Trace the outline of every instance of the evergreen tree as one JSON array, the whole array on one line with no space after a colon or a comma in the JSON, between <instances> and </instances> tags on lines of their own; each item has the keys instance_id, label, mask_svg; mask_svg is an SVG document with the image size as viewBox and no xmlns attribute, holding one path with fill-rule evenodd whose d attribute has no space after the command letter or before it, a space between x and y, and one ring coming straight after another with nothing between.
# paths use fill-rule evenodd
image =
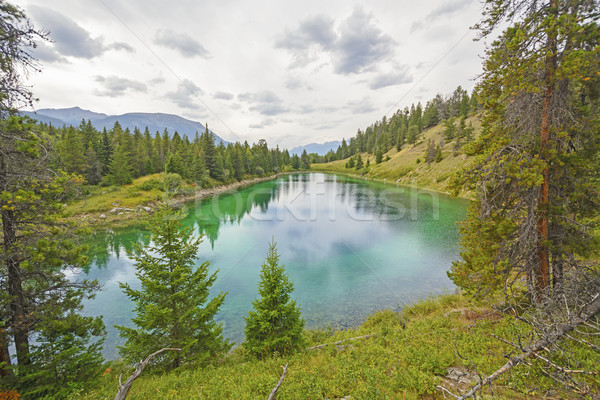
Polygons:
<instances>
[{"instance_id":1,"label":"evergreen tree","mask_svg":"<svg viewBox=\"0 0 600 400\"><path fill-rule=\"evenodd\" d=\"M129 163L129 158L123 147L117 145L112 156L111 161L109 167L109 180L111 184L116 185L121 185L130 184L132 181L131 171L131 167Z\"/></svg>"},{"instance_id":2,"label":"evergreen tree","mask_svg":"<svg viewBox=\"0 0 600 400\"><path fill-rule=\"evenodd\" d=\"M444 121L444 128L443 135L444 139L448 141L449 142L453 140L456 137L457 133L457 129L455 125L454 124L454 118L450 118Z\"/></svg>"},{"instance_id":3,"label":"evergreen tree","mask_svg":"<svg viewBox=\"0 0 600 400\"><path fill-rule=\"evenodd\" d=\"M355 168L356 170L360 170L364 166L362 157L360 153L358 155L357 153Z\"/></svg>"},{"instance_id":4,"label":"evergreen tree","mask_svg":"<svg viewBox=\"0 0 600 400\"><path fill-rule=\"evenodd\" d=\"M443 158L441 143L438 143L438 144L435 150L435 157L434 161L437 163L441 162Z\"/></svg>"},{"instance_id":5,"label":"evergreen tree","mask_svg":"<svg viewBox=\"0 0 600 400\"><path fill-rule=\"evenodd\" d=\"M108 132L105 127L102 133L100 142L99 147L98 158L102 166L102 175L105 175L109 173L110 160L111 160L113 152L113 148L111 140Z\"/></svg>"},{"instance_id":6,"label":"evergreen tree","mask_svg":"<svg viewBox=\"0 0 600 400\"><path fill-rule=\"evenodd\" d=\"M62 140L59 147L62 160L66 171L70 173L81 174L85 174L85 162L83 141L79 131L72 127L68 127Z\"/></svg>"},{"instance_id":7,"label":"evergreen tree","mask_svg":"<svg viewBox=\"0 0 600 400\"><path fill-rule=\"evenodd\" d=\"M375 153L375 160L377 164L381 163L383 160L383 154L381 150L382 149L377 149Z\"/></svg>"},{"instance_id":8,"label":"evergreen tree","mask_svg":"<svg viewBox=\"0 0 600 400\"><path fill-rule=\"evenodd\" d=\"M88 183L92 185L96 185L100 183L102 179L102 165L98 159L97 154L91 146L85 154L86 162L85 178Z\"/></svg>"},{"instance_id":9,"label":"evergreen tree","mask_svg":"<svg viewBox=\"0 0 600 400\"><path fill-rule=\"evenodd\" d=\"M167 158L165 165L165 173L175 173L181 176L185 176L185 170L180 155L177 153L170 153Z\"/></svg>"},{"instance_id":10,"label":"evergreen tree","mask_svg":"<svg viewBox=\"0 0 600 400\"><path fill-rule=\"evenodd\" d=\"M0 133L0 223L2 227L0 261L0 372L3 388L8 383L5 377L11 375L13 385L30 398L49 396L56 398L66 397L68 391L83 380L89 380L97 373L100 357L97 347L91 346L85 338L102 333L102 321L96 318L87 319L76 314L81 308L81 300L97 287L93 282L70 280L63 271L70 267L83 267L87 261L77 243L72 241L74 227L64 223L56 223L68 192L75 181L73 177L53 173L50 168L58 154L47 150L52 148L48 139L24 118L15 116L19 106L32 103L33 96L23 84L20 74L29 71L36 61L29 53L44 36L33 27L20 9L5 2L0 2L0 28L2 35L0 42ZM70 348L45 348L43 343L50 336L57 342L70 344ZM16 353L16 365L12 368L11 350ZM38 343L29 343L34 336ZM15 345L12 349L7 345L11 342Z\"/></svg>"},{"instance_id":11,"label":"evergreen tree","mask_svg":"<svg viewBox=\"0 0 600 400\"><path fill-rule=\"evenodd\" d=\"M539 303L545 298L560 295L567 272L582 272L585 259L594 248L594 239L586 223L596 217L599 209L598 189L593 178L597 174L599 145L598 126L600 111L598 61L600 39L597 21L598 2L549 0L540 2L528 1L513 3L501 1L489 2L483 22L478 26L483 37L487 36L499 25L510 25L488 49L482 80L478 87L478 96L484 106L483 133L468 149L478 157L475 163L461 178L480 193L462 229L462 261L455 263L450 274L455 283L473 293L489 298L491 293L507 292L514 296L524 291Z\"/></svg>"},{"instance_id":12,"label":"evergreen tree","mask_svg":"<svg viewBox=\"0 0 600 400\"><path fill-rule=\"evenodd\" d=\"M353 155L352 158L351 156L347 162L346 161L345 167L349 169L351 169L355 167L355 161Z\"/></svg>"},{"instance_id":13,"label":"evergreen tree","mask_svg":"<svg viewBox=\"0 0 600 400\"><path fill-rule=\"evenodd\" d=\"M203 362L228 350L231 346L222 338L222 326L213 319L223 303L226 293L221 293L209 300L209 290L216 278L216 273L208 273L209 262L204 262L196 267L195 262L201 238L194 238L192 229L182 227L180 214L164 208L157 213L149 226L152 244L144 248L137 244L130 255L135 262L136 275L141 282L141 290L132 289L126 282L119 285L135 305L134 328L119 326L120 335L126 339L125 345L119 348L126 360L134 362L163 347L181 348L182 351L163 355L159 361L162 365L176 368L186 362Z\"/></svg>"},{"instance_id":14,"label":"evergreen tree","mask_svg":"<svg viewBox=\"0 0 600 400\"><path fill-rule=\"evenodd\" d=\"M415 145L417 141L419 133L418 127L411 125L408 129L408 140L409 144Z\"/></svg>"},{"instance_id":15,"label":"evergreen tree","mask_svg":"<svg viewBox=\"0 0 600 400\"><path fill-rule=\"evenodd\" d=\"M300 158L300 168L305 170L309 170L311 164L310 159L306 150L307 149L304 149Z\"/></svg>"},{"instance_id":16,"label":"evergreen tree","mask_svg":"<svg viewBox=\"0 0 600 400\"><path fill-rule=\"evenodd\" d=\"M276 352L280 354L286 354L302 348L305 342L302 335L305 323L299 308L291 297L294 287L287 274L284 266L279 264L279 255L276 249L276 242L270 242L266 259L261 268L260 281L258 285L259 299L252 301L253 309L246 318L245 337L244 347L253 355L263 358Z\"/></svg>"}]
</instances>

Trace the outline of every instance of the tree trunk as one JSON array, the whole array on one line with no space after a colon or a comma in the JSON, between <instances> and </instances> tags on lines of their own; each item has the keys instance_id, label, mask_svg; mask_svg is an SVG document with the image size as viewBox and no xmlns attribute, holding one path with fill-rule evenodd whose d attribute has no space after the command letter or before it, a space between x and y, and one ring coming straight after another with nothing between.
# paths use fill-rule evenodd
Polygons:
<instances>
[{"instance_id":1,"label":"tree trunk","mask_svg":"<svg viewBox=\"0 0 600 400\"><path fill-rule=\"evenodd\" d=\"M6 333L6 329L3 328L0 332L0 377L5 377L11 374L10 369L11 362L10 357L8 346L8 342Z\"/></svg>"},{"instance_id":2,"label":"tree trunk","mask_svg":"<svg viewBox=\"0 0 600 400\"><path fill-rule=\"evenodd\" d=\"M548 249L548 221L549 199L549 162L550 114L554 90L556 66L557 40L555 28L551 28L548 34L547 47L547 51L545 59L545 85L543 103L540 142L540 155L542 160L546 162L546 166L543 172L543 182L540 189L540 198L538 204L538 213L537 230L538 234L536 280L537 280L536 295L537 302L541 301L549 286L550 278L549 258ZM557 13L557 0L552 0L550 14L555 16Z\"/></svg>"},{"instance_id":3,"label":"tree trunk","mask_svg":"<svg viewBox=\"0 0 600 400\"><path fill-rule=\"evenodd\" d=\"M28 325L25 313L25 302L22 287L22 283L19 258L15 251L14 247L16 242L16 225L14 212L6 208L1 208L1 216L3 232L3 245L6 257L5 261L8 275L8 285L7 289L9 296L10 322L12 327L17 356L17 361L19 365L25 365L29 364L29 350ZM0 191L7 191L7 169L4 157L0 156Z\"/></svg>"}]
</instances>

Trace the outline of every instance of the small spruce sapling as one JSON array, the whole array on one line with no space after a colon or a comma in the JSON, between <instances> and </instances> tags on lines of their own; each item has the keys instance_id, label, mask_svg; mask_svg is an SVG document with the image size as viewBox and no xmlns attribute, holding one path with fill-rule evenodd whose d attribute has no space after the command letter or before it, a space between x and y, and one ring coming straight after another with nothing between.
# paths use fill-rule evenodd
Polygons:
<instances>
[{"instance_id":1,"label":"small spruce sapling","mask_svg":"<svg viewBox=\"0 0 600 400\"><path fill-rule=\"evenodd\" d=\"M258 288L260 298L253 301L253 308L246 319L245 335L246 339L243 345L250 353L258 357L263 358L273 353L286 354L302 348L304 344L303 333L305 322L301 315L301 310L290 296L294 288L293 283L286 272L284 266L279 264L279 255L277 251L275 242L270 242L266 259L262 266Z\"/></svg>"}]
</instances>

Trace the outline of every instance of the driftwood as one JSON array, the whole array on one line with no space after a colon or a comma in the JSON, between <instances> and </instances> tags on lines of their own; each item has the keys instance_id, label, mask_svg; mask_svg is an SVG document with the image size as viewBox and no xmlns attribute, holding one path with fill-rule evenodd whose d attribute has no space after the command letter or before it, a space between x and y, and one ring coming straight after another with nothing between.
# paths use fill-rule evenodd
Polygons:
<instances>
[{"instance_id":1,"label":"driftwood","mask_svg":"<svg viewBox=\"0 0 600 400\"><path fill-rule=\"evenodd\" d=\"M558 325L555 330L529 346L528 350L517 356L510 357L506 363L500 368L490 375L477 383L469 392L461 396L455 395L442 386L437 387L457 399L462 400L472 397L485 386L490 384L500 376L514 367L524 362L531 357L538 357L537 353L545 349L549 346L568 334L600 313L600 293L597 293L591 301L583 307L581 311L568 322L564 323Z\"/></svg>"},{"instance_id":2,"label":"driftwood","mask_svg":"<svg viewBox=\"0 0 600 400\"><path fill-rule=\"evenodd\" d=\"M121 375L119 378L119 389L115 398L115 400L125 400L130 389L133 384L134 380L138 378L152 358L161 353L165 351L182 351L178 348L164 348L153 353L146 357L146 359L140 362L136 369L127 380L124 385L121 382Z\"/></svg>"},{"instance_id":3,"label":"driftwood","mask_svg":"<svg viewBox=\"0 0 600 400\"><path fill-rule=\"evenodd\" d=\"M287 362L286 365L282 367L283 369L283 373L280 378L278 382L271 392L267 400L273 400L276 398L276 394L284 379L287 372L287 368L288 364Z\"/></svg>"}]
</instances>

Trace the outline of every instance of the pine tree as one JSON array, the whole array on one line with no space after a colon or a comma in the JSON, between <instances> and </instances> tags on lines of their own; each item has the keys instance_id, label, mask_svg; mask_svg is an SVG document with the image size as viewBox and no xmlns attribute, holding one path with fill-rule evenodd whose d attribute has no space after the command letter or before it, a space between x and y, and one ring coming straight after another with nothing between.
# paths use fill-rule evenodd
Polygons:
<instances>
[{"instance_id":1,"label":"pine tree","mask_svg":"<svg viewBox=\"0 0 600 400\"><path fill-rule=\"evenodd\" d=\"M498 0L488 2L484 19L478 27L483 37L487 36L499 25L509 25L488 50L482 80L478 87L478 99L484 105L483 134L468 147L470 152L477 155L475 165L461 177L470 188L478 190L479 198L474 204L462 229L463 261L455 263L450 276L460 286L489 299L490 294L505 291L514 295L525 292L537 301L560 294L567 271L582 271L581 264L594 248L594 240L586 224L597 215L599 207L598 187L593 184L598 168L600 97L597 89L600 85L597 62L600 51L597 18L598 2L528 1L513 3Z\"/></svg>"},{"instance_id":2,"label":"pine tree","mask_svg":"<svg viewBox=\"0 0 600 400\"><path fill-rule=\"evenodd\" d=\"M438 163L442 161L443 157L441 144L439 142L435 150L435 162Z\"/></svg>"},{"instance_id":3,"label":"pine tree","mask_svg":"<svg viewBox=\"0 0 600 400\"><path fill-rule=\"evenodd\" d=\"M72 127L68 127L62 140L59 147L62 160L66 171L70 173L80 174L84 174L86 169L84 153L84 146L80 132Z\"/></svg>"},{"instance_id":4,"label":"pine tree","mask_svg":"<svg viewBox=\"0 0 600 400\"><path fill-rule=\"evenodd\" d=\"M129 158L123 147L117 145L112 156L111 161L109 167L109 180L111 184L116 185L121 185L130 184L132 181L131 171L131 167L129 162Z\"/></svg>"},{"instance_id":5,"label":"pine tree","mask_svg":"<svg viewBox=\"0 0 600 400\"><path fill-rule=\"evenodd\" d=\"M276 352L280 354L286 354L302 348L305 342L302 335L305 323L299 308L291 297L294 287L287 274L284 266L279 264L279 255L277 251L275 242L270 242L266 260L262 265L258 287L260 298L252 302L253 308L246 319L245 338L243 345L250 353L258 357L263 358Z\"/></svg>"},{"instance_id":6,"label":"pine tree","mask_svg":"<svg viewBox=\"0 0 600 400\"><path fill-rule=\"evenodd\" d=\"M356 170L360 170L364 166L362 157L360 153L359 153L356 158L355 168Z\"/></svg>"},{"instance_id":7,"label":"pine tree","mask_svg":"<svg viewBox=\"0 0 600 400\"><path fill-rule=\"evenodd\" d=\"M149 226L152 244L144 248L137 244L130 255L135 262L136 275L141 282L141 290L132 289L126 282L119 285L135 305L134 328L119 326L120 335L126 339L126 344L118 349L127 361L137 361L160 348L167 347L181 348L182 352L174 352L164 355L160 361L162 365L176 368L186 362L203 362L228 350L231 346L222 338L222 326L213 319L223 303L226 293L222 292L209 300L209 290L216 279L216 273L209 273L209 262L204 262L196 267L197 251L202 238L194 238L192 229L181 227L181 214L167 209L157 212Z\"/></svg>"},{"instance_id":8,"label":"pine tree","mask_svg":"<svg viewBox=\"0 0 600 400\"><path fill-rule=\"evenodd\" d=\"M381 150L382 149L377 149L375 153L375 160L377 164L381 163L383 160L383 154Z\"/></svg>"},{"instance_id":9,"label":"pine tree","mask_svg":"<svg viewBox=\"0 0 600 400\"><path fill-rule=\"evenodd\" d=\"M300 168L302 169L309 170L311 164L310 159L306 150L307 149L304 149L301 155L300 160Z\"/></svg>"},{"instance_id":10,"label":"pine tree","mask_svg":"<svg viewBox=\"0 0 600 400\"><path fill-rule=\"evenodd\" d=\"M24 118L15 116L19 106L32 103L33 95L22 82L20 73L29 71L37 62L28 52L46 38L32 26L22 10L5 2L0 2L0 28L2 35L0 42L0 133L0 223L2 227L0 261L0 372L3 389L9 380L4 378L11 375L12 382L20 392L31 398L50 396L57 398L65 397L70 388L93 377L98 371L100 356L98 349L87 341L91 336L101 346L102 323L100 318L87 319L77 314L81 307L81 300L98 287L94 282L70 280L64 273L65 269L83 267L87 261L80 246L73 240L75 228L66 222L57 223L66 196L76 182L74 177L52 172L51 167L58 156L52 149L50 140ZM69 348L47 348L42 344L51 337L54 343L70 343ZM16 354L16 366L11 356L13 350ZM11 342L15 345L12 349L7 346ZM38 343L30 343L35 337Z\"/></svg>"}]
</instances>

